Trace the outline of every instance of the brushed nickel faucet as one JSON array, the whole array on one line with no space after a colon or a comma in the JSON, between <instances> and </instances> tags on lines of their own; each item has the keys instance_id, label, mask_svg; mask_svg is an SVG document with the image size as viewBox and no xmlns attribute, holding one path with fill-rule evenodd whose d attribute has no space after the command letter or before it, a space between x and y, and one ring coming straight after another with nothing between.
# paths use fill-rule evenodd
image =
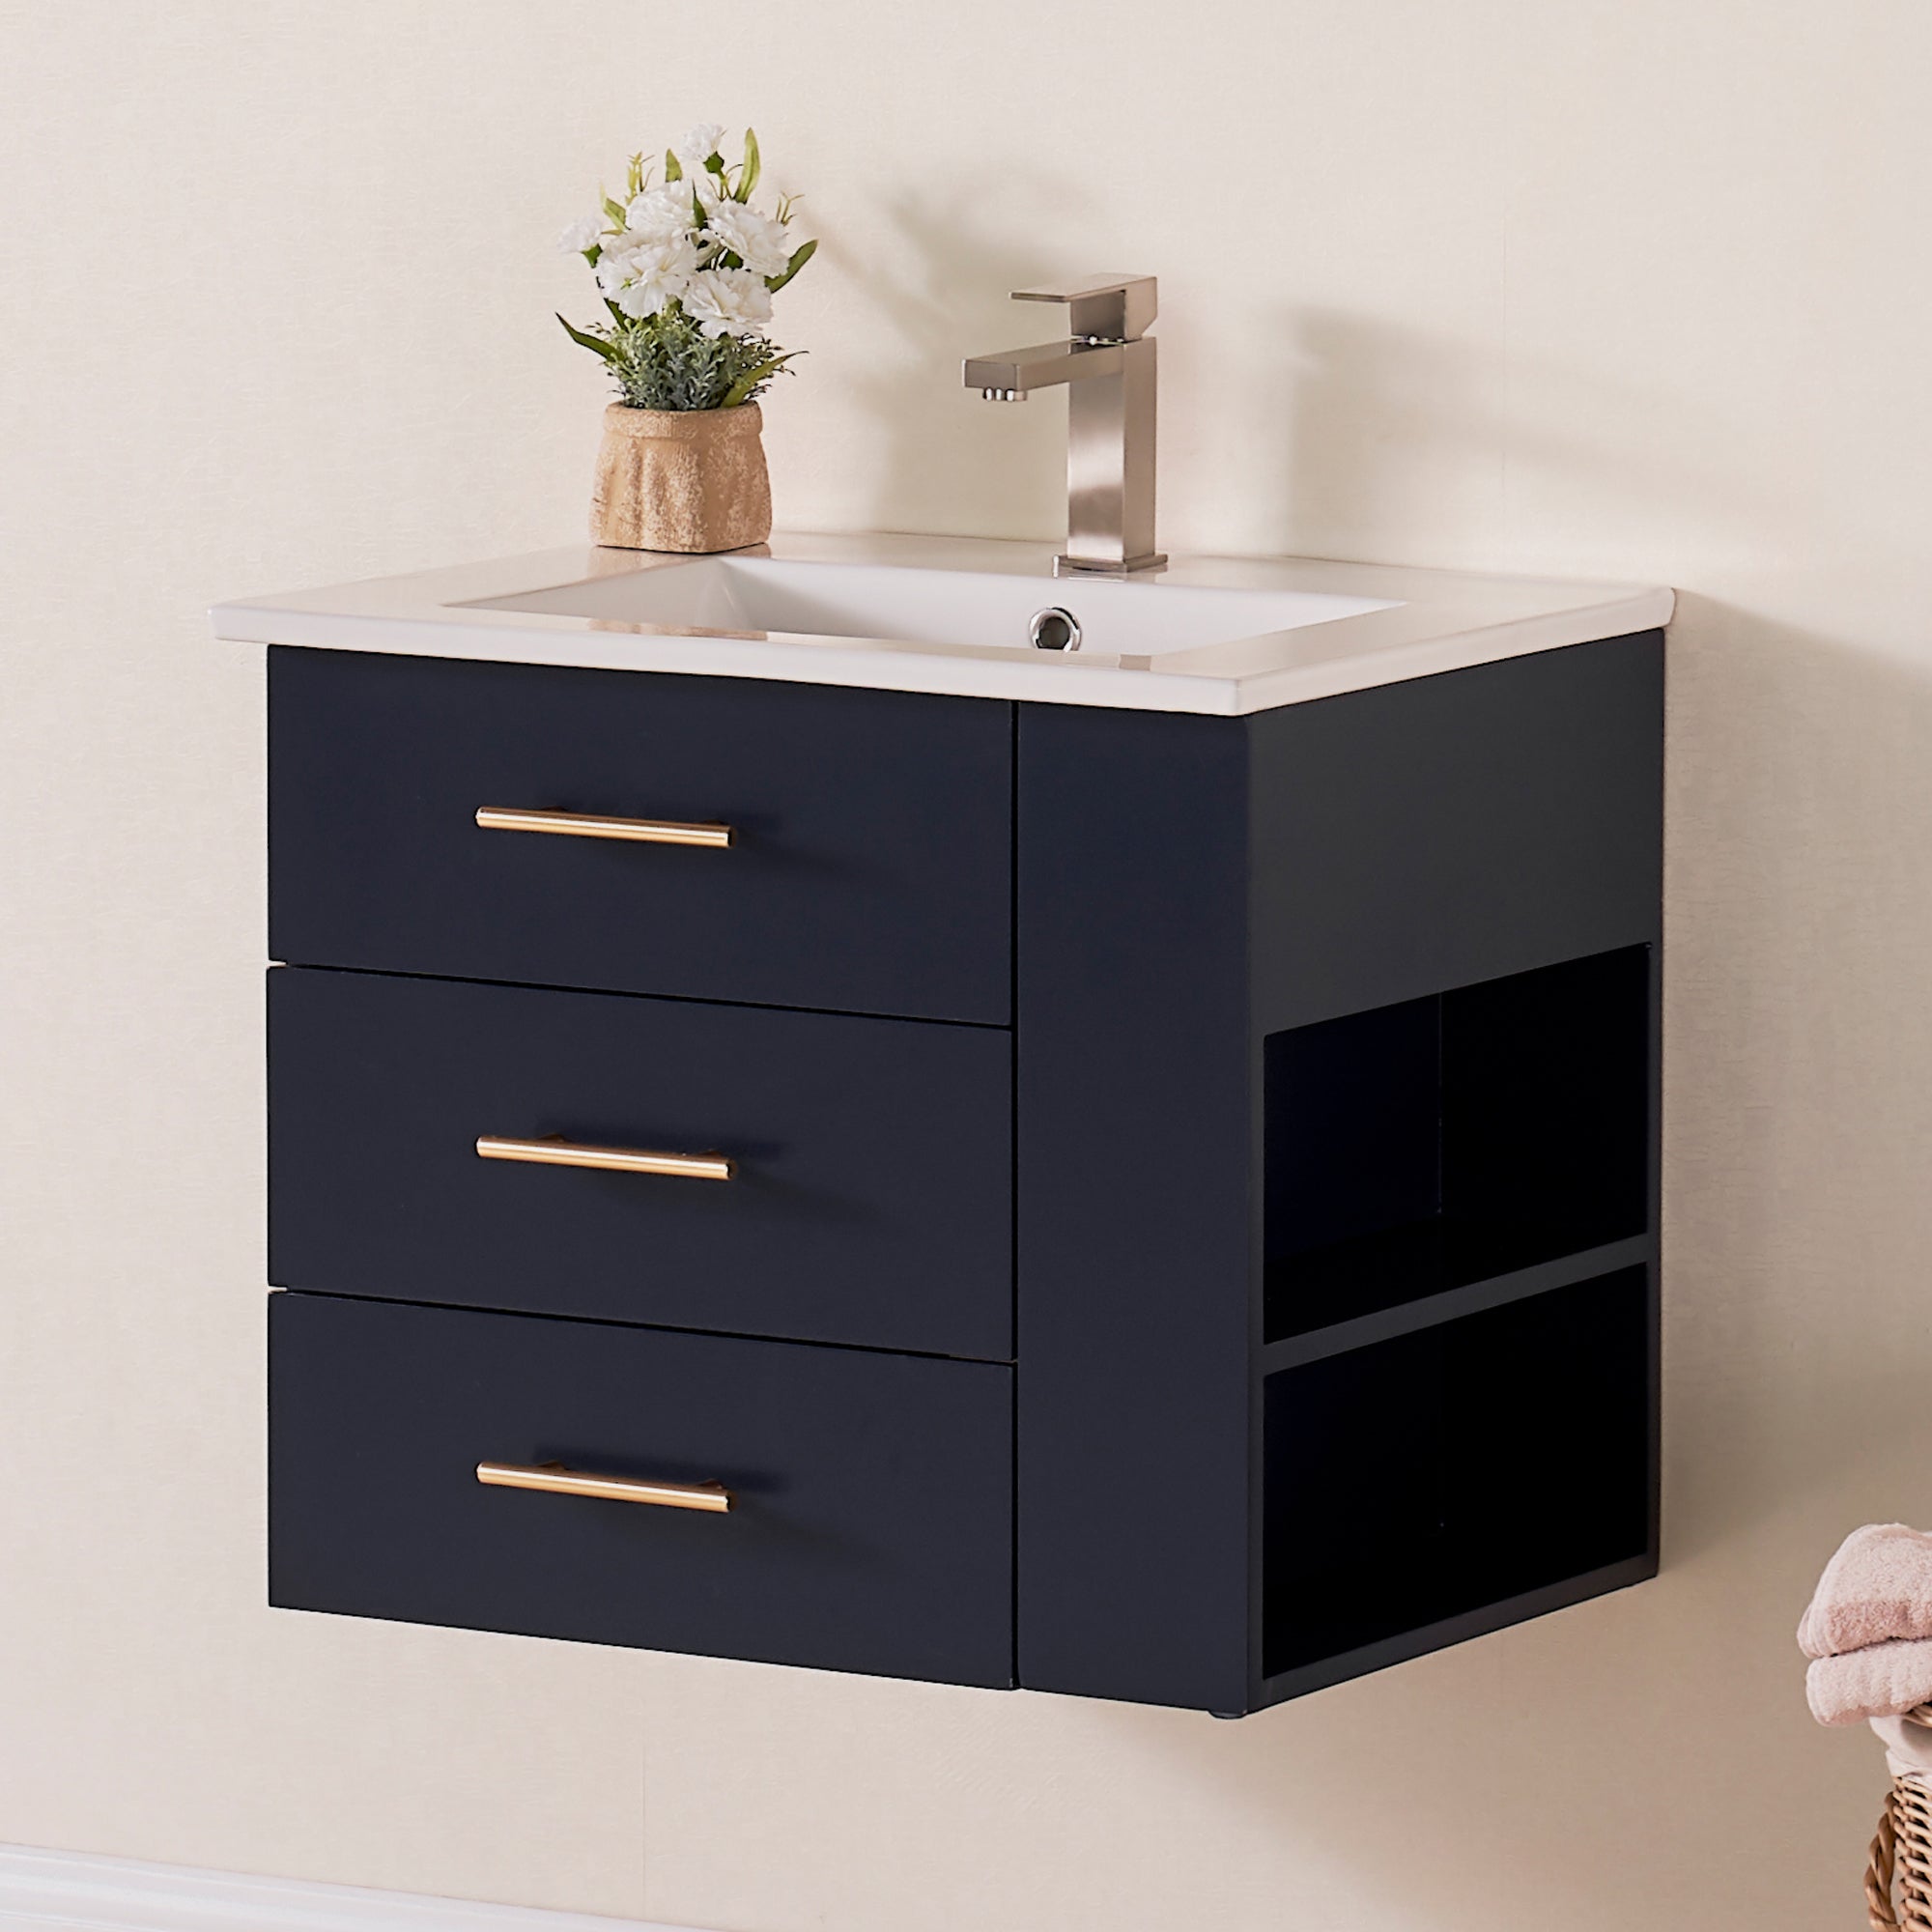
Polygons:
<instances>
[{"instance_id":1,"label":"brushed nickel faucet","mask_svg":"<svg viewBox=\"0 0 1932 1932\"><path fill-rule=\"evenodd\" d=\"M1068 312L1068 339L968 359L963 364L963 384L990 401L1020 401L1034 388L1068 385L1068 532L1065 552L1056 559L1056 573L1092 572L1121 575L1163 565L1167 558L1155 549L1156 341L1143 333L1157 314L1157 282L1153 276L1105 275L1014 292L1012 299L1064 304Z\"/></svg>"}]
</instances>

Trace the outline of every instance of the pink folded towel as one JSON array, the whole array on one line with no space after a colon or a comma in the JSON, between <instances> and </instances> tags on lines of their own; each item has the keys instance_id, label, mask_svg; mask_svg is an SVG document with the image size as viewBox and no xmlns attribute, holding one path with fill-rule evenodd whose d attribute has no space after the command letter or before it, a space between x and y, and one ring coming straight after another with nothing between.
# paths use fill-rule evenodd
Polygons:
<instances>
[{"instance_id":1,"label":"pink folded towel","mask_svg":"<svg viewBox=\"0 0 1932 1932\"><path fill-rule=\"evenodd\" d=\"M1817 1659L1807 1666L1806 1694L1813 1715L1822 1725L1848 1725L1875 1718L1897 1716L1932 1699L1932 1638L1880 1642L1841 1655Z\"/></svg>"},{"instance_id":2,"label":"pink folded towel","mask_svg":"<svg viewBox=\"0 0 1932 1932\"><path fill-rule=\"evenodd\" d=\"M1866 1525L1850 1534L1828 1564L1799 1628L1798 1642L1806 1655L1815 1659L1835 1658L1870 1645L1932 1638L1932 1537L1900 1523Z\"/></svg>"}]
</instances>

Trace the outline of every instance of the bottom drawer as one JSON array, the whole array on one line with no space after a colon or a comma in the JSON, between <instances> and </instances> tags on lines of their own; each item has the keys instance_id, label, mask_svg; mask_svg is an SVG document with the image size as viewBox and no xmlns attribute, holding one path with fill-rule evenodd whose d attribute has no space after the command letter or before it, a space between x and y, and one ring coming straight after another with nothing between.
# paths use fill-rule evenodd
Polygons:
<instances>
[{"instance_id":1,"label":"bottom drawer","mask_svg":"<svg viewBox=\"0 0 1932 1932\"><path fill-rule=\"evenodd\" d=\"M287 1293L270 1295L270 1600L281 1606L988 1686L1011 1684L1011 1372L999 1365ZM484 1485L476 1469L484 1462L679 1485L722 1485L728 1512Z\"/></svg>"}]
</instances>

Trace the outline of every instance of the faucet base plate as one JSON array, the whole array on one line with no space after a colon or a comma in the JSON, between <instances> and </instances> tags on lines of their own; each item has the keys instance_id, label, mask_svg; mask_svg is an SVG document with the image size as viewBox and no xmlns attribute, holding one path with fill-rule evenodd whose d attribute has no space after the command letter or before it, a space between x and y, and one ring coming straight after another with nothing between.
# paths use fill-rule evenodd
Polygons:
<instances>
[{"instance_id":1,"label":"faucet base plate","mask_svg":"<svg viewBox=\"0 0 1932 1932\"><path fill-rule=\"evenodd\" d=\"M1119 577L1164 566L1168 560L1167 554L1150 552L1134 557L1122 560L1077 558L1064 554L1055 557L1054 574L1057 578L1077 575L1097 575Z\"/></svg>"}]
</instances>

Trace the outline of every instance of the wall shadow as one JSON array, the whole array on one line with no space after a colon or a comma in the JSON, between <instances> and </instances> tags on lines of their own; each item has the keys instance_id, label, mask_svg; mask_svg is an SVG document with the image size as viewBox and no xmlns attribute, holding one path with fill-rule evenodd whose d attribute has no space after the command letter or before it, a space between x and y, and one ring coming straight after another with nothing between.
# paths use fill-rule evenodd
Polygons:
<instances>
[{"instance_id":1,"label":"wall shadow","mask_svg":"<svg viewBox=\"0 0 1932 1932\"><path fill-rule=\"evenodd\" d=\"M854 372L848 385L858 406L877 425L873 527L1031 538L1056 537L1065 526L1065 392L1044 392L1017 405L990 405L962 385L959 365L964 356L1049 339L1065 330L1064 311L1011 302L1009 291L1066 272L1052 244L1017 244L1008 231L981 228L975 214L982 195L961 189L941 195L907 192L887 203L892 246L838 261L868 306L888 320L900 351L892 360ZM1076 218L1078 206L1056 204L1056 223Z\"/></svg>"},{"instance_id":2,"label":"wall shadow","mask_svg":"<svg viewBox=\"0 0 1932 1932\"><path fill-rule=\"evenodd\" d=\"M1275 311L1264 332L1278 348L1245 376L1255 403L1244 432L1263 448L1224 451L1225 468L1242 479L1239 500L1224 506L1221 521L1239 520L1241 551L1472 568L1509 568L1524 535L1545 528L1539 497L1553 485L1568 493L1579 482L1605 503L1683 504L1700 550L1755 554L1767 544L1800 547L1817 540L1774 488L1738 469L1734 431L1715 413L1699 422L1695 399L1672 398L1673 435L1658 437L1656 396L1512 350L1506 359L1495 342L1457 337L1352 311L1301 306ZM1601 573L1601 530L1589 529L1570 551L1545 546L1532 567ZM1581 422L1589 433L1553 428Z\"/></svg>"}]
</instances>

